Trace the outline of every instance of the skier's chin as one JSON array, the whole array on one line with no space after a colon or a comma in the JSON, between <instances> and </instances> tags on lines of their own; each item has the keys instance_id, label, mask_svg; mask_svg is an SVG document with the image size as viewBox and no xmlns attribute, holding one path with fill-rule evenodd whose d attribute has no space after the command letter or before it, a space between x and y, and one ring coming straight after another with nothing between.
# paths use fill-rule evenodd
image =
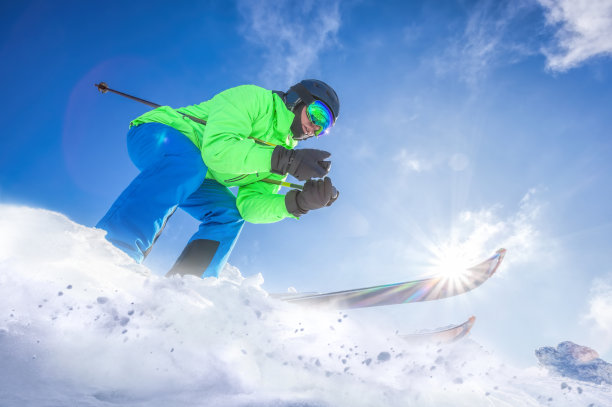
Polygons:
<instances>
[{"instance_id":1,"label":"skier's chin","mask_svg":"<svg viewBox=\"0 0 612 407\"><path fill-rule=\"evenodd\" d=\"M292 135L293 139L297 141L302 141L312 137L312 135L308 135L305 130L300 118L300 116L296 114L296 115L292 123L290 128Z\"/></svg>"},{"instance_id":2,"label":"skier's chin","mask_svg":"<svg viewBox=\"0 0 612 407\"><path fill-rule=\"evenodd\" d=\"M297 141L302 141L307 139L308 137L309 139L309 135L304 133L303 131L295 131L295 129L292 129L291 134L293 139Z\"/></svg>"},{"instance_id":3,"label":"skier's chin","mask_svg":"<svg viewBox=\"0 0 612 407\"><path fill-rule=\"evenodd\" d=\"M294 139L300 141L302 141L310 138L314 136L314 133L308 133L305 129L304 125L303 124L300 130L302 131L297 131L298 135L296 137L294 134Z\"/></svg>"},{"instance_id":4,"label":"skier's chin","mask_svg":"<svg viewBox=\"0 0 612 407\"><path fill-rule=\"evenodd\" d=\"M314 136L311 134L303 134L303 133L297 136L294 135L293 138L298 141L302 141L310 138Z\"/></svg>"}]
</instances>

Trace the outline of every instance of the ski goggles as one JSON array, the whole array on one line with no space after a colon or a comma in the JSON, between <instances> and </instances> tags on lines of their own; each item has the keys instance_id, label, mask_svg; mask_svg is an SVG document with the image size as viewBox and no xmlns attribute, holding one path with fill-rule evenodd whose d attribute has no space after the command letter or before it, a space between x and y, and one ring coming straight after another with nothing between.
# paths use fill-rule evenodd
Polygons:
<instances>
[{"instance_id":1,"label":"ski goggles","mask_svg":"<svg viewBox=\"0 0 612 407\"><path fill-rule=\"evenodd\" d=\"M306 111L307 116L310 121L315 125L319 126L319 130L315 131L315 136L326 134L329 129L334 123L334 119L333 115L331 111L322 101L317 100L307 106Z\"/></svg>"}]
</instances>

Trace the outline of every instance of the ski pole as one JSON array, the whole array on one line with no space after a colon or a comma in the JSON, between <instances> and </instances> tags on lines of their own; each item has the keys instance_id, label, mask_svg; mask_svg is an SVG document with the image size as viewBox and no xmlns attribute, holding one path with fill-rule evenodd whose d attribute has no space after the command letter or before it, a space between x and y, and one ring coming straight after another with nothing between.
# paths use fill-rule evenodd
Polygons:
<instances>
[{"instance_id":1,"label":"ski pole","mask_svg":"<svg viewBox=\"0 0 612 407\"><path fill-rule=\"evenodd\" d=\"M102 94L109 92L114 93L132 100L142 103L151 107L156 108L160 107L161 105L128 94L109 88L107 83L103 82L98 83L100 84L94 84L97 88ZM281 181L274 180L270 179L262 179L261 181L271 184L278 185L290 188L295 188L300 190L304 189L302 185ZM207 122L203 120L188 114L181 112L177 110L177 112L190 119L200 124L206 125Z\"/></svg>"},{"instance_id":2,"label":"ski pole","mask_svg":"<svg viewBox=\"0 0 612 407\"><path fill-rule=\"evenodd\" d=\"M286 182L283 181L279 181L271 179L262 179L261 181L268 183L282 186L290 188L293 188L301 190L303 189L303 185Z\"/></svg>"},{"instance_id":3,"label":"ski pole","mask_svg":"<svg viewBox=\"0 0 612 407\"><path fill-rule=\"evenodd\" d=\"M111 92L138 102L142 103L151 107L156 108L160 107L161 105L127 94L110 88L108 86L104 81L100 83L95 85L101 93ZM206 121L191 115L181 112L177 110L177 112L186 117L197 123L201 124L206 125Z\"/></svg>"},{"instance_id":4,"label":"ski pole","mask_svg":"<svg viewBox=\"0 0 612 407\"><path fill-rule=\"evenodd\" d=\"M98 83L100 84L95 84L95 85L101 93L111 92L139 102L154 108L160 107L161 105L142 99L122 92L112 89L108 87L107 83L103 82Z\"/></svg>"}]
</instances>

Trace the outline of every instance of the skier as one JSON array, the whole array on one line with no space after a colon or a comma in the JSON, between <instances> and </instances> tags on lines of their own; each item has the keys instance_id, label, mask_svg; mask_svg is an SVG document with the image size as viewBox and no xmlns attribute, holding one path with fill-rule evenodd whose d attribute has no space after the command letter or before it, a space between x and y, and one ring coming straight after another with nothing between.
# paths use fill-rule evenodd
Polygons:
<instances>
[{"instance_id":1,"label":"skier","mask_svg":"<svg viewBox=\"0 0 612 407\"><path fill-rule=\"evenodd\" d=\"M338 198L338 192L327 175L331 168L330 153L315 149L295 149L299 141L326 134L334 124L339 114L339 100L335 91L323 81L311 79L301 81L285 92L268 90L252 85L244 85L229 89L200 104L174 109L168 106L160 106L131 121L127 139L129 157L141 172L120 195L96 226L107 231L106 239L139 262L143 261L174 211L179 207L201 222L198 230L192 237L167 275L217 276L227 261L245 221L253 223L272 223L288 217L297 219L309 211L329 206ZM285 195L278 194L280 187L278 183L286 178L288 173L305 182L303 190L292 189ZM239 186L237 197L229 190L228 186Z\"/></svg>"}]
</instances>

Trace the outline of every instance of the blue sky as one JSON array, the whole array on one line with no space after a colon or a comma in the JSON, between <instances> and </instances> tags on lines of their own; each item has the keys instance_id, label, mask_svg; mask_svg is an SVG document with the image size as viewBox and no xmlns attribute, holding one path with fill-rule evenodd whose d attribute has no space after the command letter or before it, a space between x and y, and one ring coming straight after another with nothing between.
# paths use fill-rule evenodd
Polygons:
<instances>
[{"instance_id":1,"label":"blue sky","mask_svg":"<svg viewBox=\"0 0 612 407\"><path fill-rule=\"evenodd\" d=\"M305 147L325 149L333 153L332 178L342 195L332 207L310 213L298 221L246 226L229 262L246 275L263 273L268 291L285 291L289 285L305 291L323 291L407 280L430 273L436 264L480 259L505 246L509 253L498 275L479 290L456 299L358 312L356 316L394 319L400 331L443 325L477 315L473 338L526 364L533 363L532 349L568 340L595 347L605 358L612 359L612 271L608 258L612 250L611 170L612 78L612 2L536 0L513 2L478 1L384 2L365 1L293 2L165 2L59 1L3 2L0 9L3 134L0 138L0 201L60 211L79 223L92 227L137 172L127 156L125 137L129 121L148 108L114 95L100 95L92 84L102 81L119 90L175 107L198 103L227 88L247 83L283 90L301 78L319 78L333 85L341 98L341 117L329 136L301 144ZM187 215L177 212L145 264L158 274L165 273L197 226Z\"/></svg>"}]
</instances>

